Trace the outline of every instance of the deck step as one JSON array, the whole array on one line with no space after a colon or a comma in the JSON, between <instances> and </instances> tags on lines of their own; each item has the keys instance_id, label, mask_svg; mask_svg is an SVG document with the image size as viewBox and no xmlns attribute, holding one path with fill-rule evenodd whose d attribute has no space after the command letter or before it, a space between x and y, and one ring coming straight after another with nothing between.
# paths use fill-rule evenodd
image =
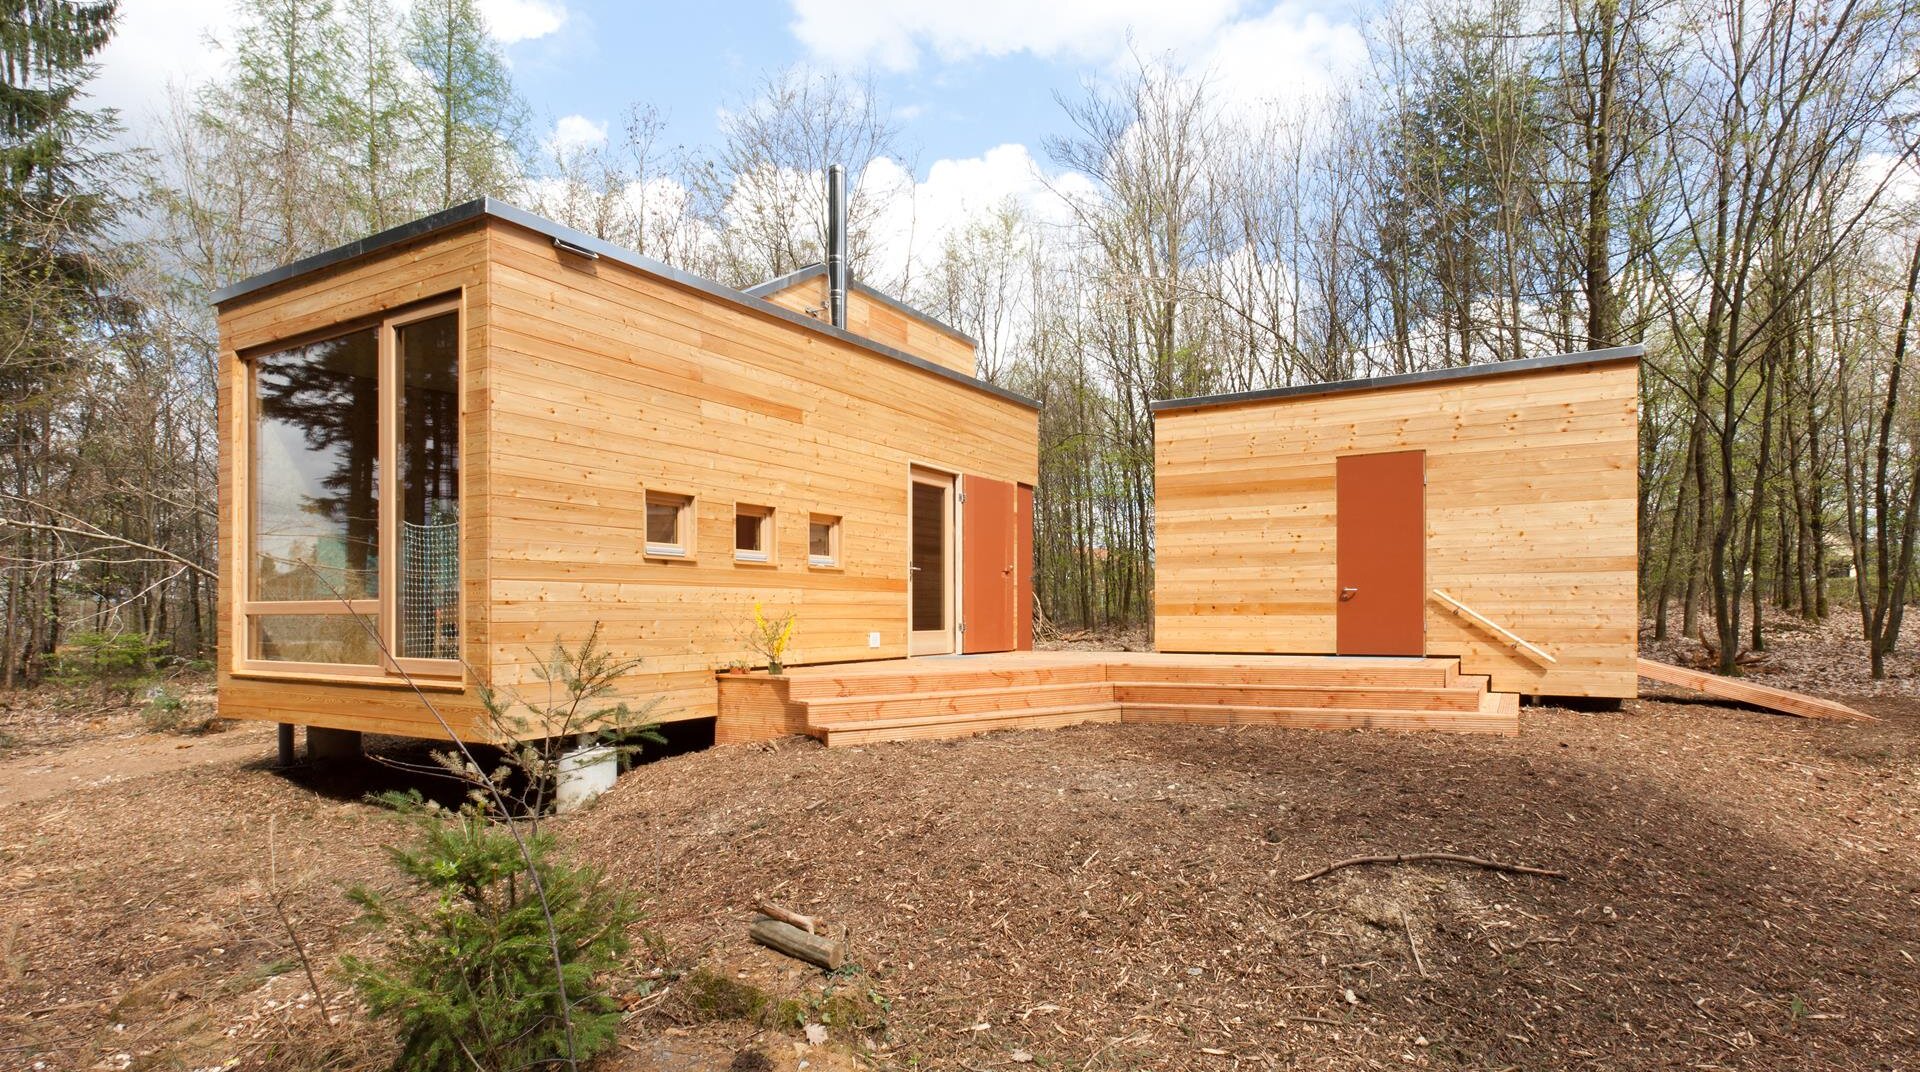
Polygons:
<instances>
[{"instance_id":1,"label":"deck step","mask_svg":"<svg viewBox=\"0 0 1920 1072\"><path fill-rule=\"evenodd\" d=\"M1113 702L1113 687L1104 681L1077 683L971 688L932 692L905 692L803 700L811 724L920 716L976 715L995 712Z\"/></svg>"},{"instance_id":2,"label":"deck step","mask_svg":"<svg viewBox=\"0 0 1920 1072\"><path fill-rule=\"evenodd\" d=\"M1111 703L1095 703L982 714L954 716L930 715L833 723L815 723L810 732L830 748L889 741L958 738L1003 730L1050 729L1086 723L1111 723L1121 721L1120 707Z\"/></svg>"},{"instance_id":3,"label":"deck step","mask_svg":"<svg viewBox=\"0 0 1920 1072\"><path fill-rule=\"evenodd\" d=\"M1114 683L1116 701L1123 703L1307 708L1478 711L1485 687L1420 687L1341 685L1310 686L1191 683L1166 684L1128 681Z\"/></svg>"},{"instance_id":4,"label":"deck step","mask_svg":"<svg viewBox=\"0 0 1920 1072\"><path fill-rule=\"evenodd\" d=\"M1474 711L1296 708L1198 704L1151 704L1129 703L1122 705L1122 722L1228 726L1263 726L1323 730L1371 729L1404 732L1420 731L1471 732L1513 735L1517 733L1517 702L1512 712L1489 711L1485 705Z\"/></svg>"},{"instance_id":5,"label":"deck step","mask_svg":"<svg viewBox=\"0 0 1920 1072\"><path fill-rule=\"evenodd\" d=\"M884 672L856 671L835 674L828 668L815 669L790 679L789 696L795 700L816 700L873 695L890 695L956 691L983 688L1101 683L1107 679L1106 667L1098 662L1081 665L998 668L987 670L953 667Z\"/></svg>"},{"instance_id":6,"label":"deck step","mask_svg":"<svg viewBox=\"0 0 1920 1072\"><path fill-rule=\"evenodd\" d=\"M1148 662L1116 662L1109 664L1108 679L1115 681L1168 684L1334 686L1424 688L1443 688L1457 685L1458 659L1429 658L1399 662L1364 663L1350 667L1316 664L1257 666L1160 665Z\"/></svg>"}]
</instances>

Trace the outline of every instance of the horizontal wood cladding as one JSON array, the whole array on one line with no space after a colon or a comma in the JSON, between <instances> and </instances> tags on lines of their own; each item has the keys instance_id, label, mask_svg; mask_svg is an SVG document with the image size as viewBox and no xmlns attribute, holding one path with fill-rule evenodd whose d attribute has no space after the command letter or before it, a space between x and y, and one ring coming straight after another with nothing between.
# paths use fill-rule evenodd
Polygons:
<instances>
[{"instance_id":1,"label":"horizontal wood cladding","mask_svg":"<svg viewBox=\"0 0 1920 1072\"><path fill-rule=\"evenodd\" d=\"M976 350L971 341L928 321L892 307L857 288L850 288L847 300L847 331L968 375L976 375ZM798 281L778 291L765 295L764 299L796 312L826 321L828 298L825 274L818 274Z\"/></svg>"},{"instance_id":2,"label":"horizontal wood cladding","mask_svg":"<svg viewBox=\"0 0 1920 1072\"><path fill-rule=\"evenodd\" d=\"M486 735L472 686L429 692L431 706L405 685L344 683L306 678L232 674L239 623L235 599L244 586L242 529L249 500L248 473L242 450L248 439L248 379L240 354L271 349L299 338L367 320L428 299L458 296L463 320L461 380L461 649L472 676L484 673L492 649L489 644L487 506L490 376L489 235L478 221L382 249L376 256L348 261L234 298L218 309L219 533L218 695L221 716L444 739L443 718L463 737L478 740Z\"/></svg>"},{"instance_id":3,"label":"horizontal wood cladding","mask_svg":"<svg viewBox=\"0 0 1920 1072\"><path fill-rule=\"evenodd\" d=\"M1156 413L1156 644L1169 652L1328 653L1335 650L1335 459L1343 454L1417 449L1426 451L1426 650L1429 655L1458 655L1464 673L1488 675L1496 691L1554 695L1632 696L1635 692L1637 362L1611 361L1489 378L1409 385L1343 394L1267 400ZM1545 667L1430 596L1433 588L1444 592L1552 655L1557 662Z\"/></svg>"},{"instance_id":4,"label":"horizontal wood cladding","mask_svg":"<svg viewBox=\"0 0 1920 1072\"><path fill-rule=\"evenodd\" d=\"M536 659L556 641L576 642L597 622L610 649L646 660L626 691L637 699L660 696L656 719L714 717L717 669L746 658L744 627L755 602L798 615L792 664L905 656L907 640L907 484L912 464L1030 484L1037 474L1037 416L1025 406L624 265L567 257L544 238L507 222L491 221L491 356L489 667L501 686L532 686ZM693 497L692 553L680 559L647 553L645 501L648 492ZM735 506L773 511L771 550L764 563L734 557ZM840 519L839 560L829 568L809 562L809 519L816 514ZM935 361L936 356L895 339L875 339Z\"/></svg>"}]
</instances>

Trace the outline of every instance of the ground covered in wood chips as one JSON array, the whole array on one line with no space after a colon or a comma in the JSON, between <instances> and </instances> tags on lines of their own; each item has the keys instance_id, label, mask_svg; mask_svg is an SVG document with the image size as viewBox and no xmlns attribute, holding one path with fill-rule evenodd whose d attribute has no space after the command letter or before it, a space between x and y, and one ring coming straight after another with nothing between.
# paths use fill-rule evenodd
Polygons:
<instances>
[{"instance_id":1,"label":"ground covered in wood chips","mask_svg":"<svg viewBox=\"0 0 1920 1072\"><path fill-rule=\"evenodd\" d=\"M1518 739L1118 725L828 752L804 741L674 756L631 772L594 809L558 823L565 841L647 899L630 974L616 983L632 1013L620 1047L595 1067L611 1069L1078 1068L1906 1068L1920 1047L1920 706L1901 698L1855 699L1879 724L1817 724L1666 695L1608 714L1525 708ZM371 951L341 891L352 884L393 882L380 847L405 837L404 820L359 801L361 791L402 777L379 769L356 780L272 772L270 728L249 726L220 736L258 750L0 806L0 1068L377 1068L391 1055L386 1030L368 1023L334 967L342 951ZM829 976L749 943L750 906L761 896L847 925L855 966ZM1567 872L1565 881L1449 865L1355 866L1303 884L1293 877L1355 854L1446 850ZM48 752L0 759L0 787ZM176 749L175 737L134 735L129 753ZM321 982L318 1001L297 955L304 950Z\"/></svg>"}]
</instances>

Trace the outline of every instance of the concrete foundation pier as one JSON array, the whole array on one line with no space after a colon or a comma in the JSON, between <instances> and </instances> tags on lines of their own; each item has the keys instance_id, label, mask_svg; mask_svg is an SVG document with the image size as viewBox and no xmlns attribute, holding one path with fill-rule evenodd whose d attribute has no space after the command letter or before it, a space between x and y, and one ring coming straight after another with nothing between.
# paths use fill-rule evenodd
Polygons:
<instances>
[{"instance_id":1,"label":"concrete foundation pier","mask_svg":"<svg viewBox=\"0 0 1920 1072\"><path fill-rule=\"evenodd\" d=\"M357 761L363 757L362 732L309 726L307 730L307 758L311 762Z\"/></svg>"}]
</instances>

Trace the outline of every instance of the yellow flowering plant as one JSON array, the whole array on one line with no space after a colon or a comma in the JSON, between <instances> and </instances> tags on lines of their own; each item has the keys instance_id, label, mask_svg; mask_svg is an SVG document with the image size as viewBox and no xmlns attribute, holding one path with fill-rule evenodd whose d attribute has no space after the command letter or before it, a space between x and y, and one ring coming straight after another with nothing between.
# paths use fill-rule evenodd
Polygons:
<instances>
[{"instance_id":1,"label":"yellow flowering plant","mask_svg":"<svg viewBox=\"0 0 1920 1072\"><path fill-rule=\"evenodd\" d=\"M770 615L757 599L753 605L751 623L747 640L749 648L765 659L769 675L779 675L783 672L785 659L796 627L796 616L792 611Z\"/></svg>"}]
</instances>

